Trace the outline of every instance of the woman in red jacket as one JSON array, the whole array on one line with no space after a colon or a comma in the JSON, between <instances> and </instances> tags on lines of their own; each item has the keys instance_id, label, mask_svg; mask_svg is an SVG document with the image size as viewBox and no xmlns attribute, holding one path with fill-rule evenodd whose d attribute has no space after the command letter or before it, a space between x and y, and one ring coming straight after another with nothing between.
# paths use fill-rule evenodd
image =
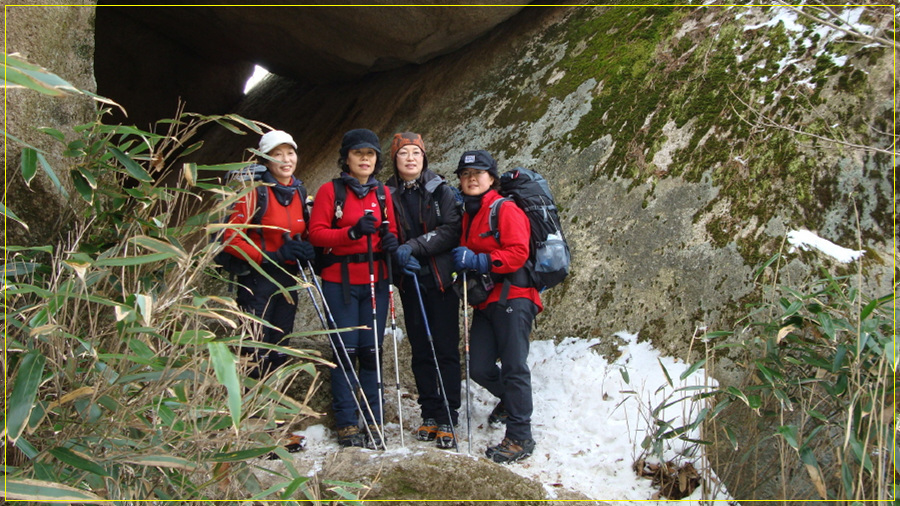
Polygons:
<instances>
[{"instance_id":1,"label":"woman in red jacket","mask_svg":"<svg viewBox=\"0 0 900 506\"><path fill-rule=\"evenodd\" d=\"M461 157L457 171L464 200L460 246L453 250L454 262L458 272L466 271L468 277L479 281L485 274L495 282L483 301L468 301L475 307L470 332L470 373L472 378L500 400L489 419L489 424L506 423L506 435L500 444L487 449L486 456L496 462L509 463L529 457L536 447L531 430L531 417L533 408L530 371L527 364L529 341L533 320L542 307L538 291L529 284L525 264L529 257L530 221L513 201L502 201L497 213L497 234L492 234L489 221L492 204L503 197L498 193L499 179L496 162L487 151L466 151Z\"/></svg>"},{"instance_id":2,"label":"woman in red jacket","mask_svg":"<svg viewBox=\"0 0 900 506\"><path fill-rule=\"evenodd\" d=\"M380 368L381 349L388 306L388 282L385 258L396 251L398 244L396 227L391 220L388 231L380 231L383 220L390 219L394 212L390 194L375 177L382 167L381 151L378 138L371 130L358 129L347 132L343 137L338 163L341 168L341 176L321 186L316 195L310 220L309 237L313 245L325 248L325 261L321 273L323 294L338 328L366 326L370 329L340 332L340 341L333 335L335 347L342 356L334 358L335 363L346 370L358 368L358 378L369 406L362 406L372 440L367 441L367 433L360 432L355 395L357 385L348 385L346 378L353 380L354 375L335 370L331 374L331 387L339 445L382 447L380 422L382 417ZM373 327L372 295L370 288L370 267L374 273L376 312L375 331ZM369 240L372 246L373 265L369 263Z\"/></svg>"},{"instance_id":3,"label":"woman in red jacket","mask_svg":"<svg viewBox=\"0 0 900 506\"><path fill-rule=\"evenodd\" d=\"M247 273L237 277L238 287L237 302L241 308L265 320L277 328L263 327L262 341L272 344L282 344L284 336L292 332L296 310L296 291L289 291L292 297L286 297L280 287L291 288L298 284L293 274L297 272L298 262L303 263L316 257L311 243L301 240L307 236L305 190L301 181L292 175L297 165L296 143L287 132L275 130L262 135L259 144L259 151L269 157L258 161L267 168L261 179L267 186L266 208L258 223L260 228L246 228L243 235L236 229L226 229L223 236L226 251L243 260L246 256L261 267L264 272L278 283L278 286L254 269L247 269ZM235 224L250 224L259 204L257 191L252 191L235 205L235 209L228 221ZM256 350L256 366L250 373L251 377L258 378L283 364L286 358L281 352Z\"/></svg>"}]
</instances>

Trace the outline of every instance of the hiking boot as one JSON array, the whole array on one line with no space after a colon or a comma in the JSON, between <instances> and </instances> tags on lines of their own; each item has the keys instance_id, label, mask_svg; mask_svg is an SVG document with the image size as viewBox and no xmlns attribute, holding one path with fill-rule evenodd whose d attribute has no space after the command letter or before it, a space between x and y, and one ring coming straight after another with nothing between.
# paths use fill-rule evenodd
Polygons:
<instances>
[{"instance_id":1,"label":"hiking boot","mask_svg":"<svg viewBox=\"0 0 900 506\"><path fill-rule=\"evenodd\" d=\"M456 447L456 442L454 436L453 427L449 424L440 424L436 426L436 431L433 436L436 441L437 447L444 449L450 449Z\"/></svg>"},{"instance_id":2,"label":"hiking boot","mask_svg":"<svg viewBox=\"0 0 900 506\"><path fill-rule=\"evenodd\" d=\"M365 435L360 432L359 427L355 426L348 426L337 429L338 444L343 447L364 447L366 440Z\"/></svg>"},{"instance_id":3,"label":"hiking boot","mask_svg":"<svg viewBox=\"0 0 900 506\"><path fill-rule=\"evenodd\" d=\"M488 417L488 421L489 425L493 426L497 426L501 424L506 424L509 416L508 412L501 401L495 407Z\"/></svg>"},{"instance_id":4,"label":"hiking boot","mask_svg":"<svg viewBox=\"0 0 900 506\"><path fill-rule=\"evenodd\" d=\"M382 432L379 426L374 424L369 424L368 428L371 433L371 439L369 439L369 434L362 434L367 440L366 448L374 449L383 449L384 447L383 441L381 437Z\"/></svg>"},{"instance_id":5,"label":"hiking boot","mask_svg":"<svg viewBox=\"0 0 900 506\"><path fill-rule=\"evenodd\" d=\"M533 452L535 447L535 443L534 439L515 440L505 437L499 445L487 448L485 455L494 462L507 464L519 461L529 457Z\"/></svg>"},{"instance_id":6,"label":"hiking boot","mask_svg":"<svg viewBox=\"0 0 900 506\"><path fill-rule=\"evenodd\" d=\"M438 428L436 421L432 418L425 418L420 426L417 430L416 439L420 441L431 441L435 439Z\"/></svg>"}]
</instances>

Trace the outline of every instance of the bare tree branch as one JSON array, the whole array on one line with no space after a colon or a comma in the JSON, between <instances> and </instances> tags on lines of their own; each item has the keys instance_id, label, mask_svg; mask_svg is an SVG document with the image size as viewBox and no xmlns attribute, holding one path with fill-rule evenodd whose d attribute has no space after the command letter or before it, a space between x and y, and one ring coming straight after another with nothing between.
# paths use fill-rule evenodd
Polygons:
<instances>
[{"instance_id":1,"label":"bare tree branch","mask_svg":"<svg viewBox=\"0 0 900 506\"><path fill-rule=\"evenodd\" d=\"M728 88L732 95L751 112L756 115L757 121L751 121L740 114L736 109L732 108L736 115L743 121L753 126L760 126L770 128L775 128L836 144L863 151L868 152L885 154L891 156L900 155L900 152L853 143L807 132L790 126L778 123L770 119L762 113L754 109L746 102L739 97L734 91ZM891 147L896 146L897 140L895 135Z\"/></svg>"}]
</instances>

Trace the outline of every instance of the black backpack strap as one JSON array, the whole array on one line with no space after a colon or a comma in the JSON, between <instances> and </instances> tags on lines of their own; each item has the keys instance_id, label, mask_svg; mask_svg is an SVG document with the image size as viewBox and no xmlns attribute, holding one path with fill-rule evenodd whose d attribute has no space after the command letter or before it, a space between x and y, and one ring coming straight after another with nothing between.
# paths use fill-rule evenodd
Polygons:
<instances>
[{"instance_id":1,"label":"black backpack strap","mask_svg":"<svg viewBox=\"0 0 900 506\"><path fill-rule=\"evenodd\" d=\"M262 218L266 213L268 205L268 195L269 197L268 187L264 185L256 186L256 204L255 209L251 218L250 223L256 225L261 224Z\"/></svg>"},{"instance_id":2,"label":"black backpack strap","mask_svg":"<svg viewBox=\"0 0 900 506\"><path fill-rule=\"evenodd\" d=\"M297 186L298 193L301 200L303 216L304 220L308 226L310 216L309 215L309 208L307 204L308 198L308 193L304 185L301 184Z\"/></svg>"},{"instance_id":3,"label":"black backpack strap","mask_svg":"<svg viewBox=\"0 0 900 506\"><path fill-rule=\"evenodd\" d=\"M375 188L377 200L381 211L382 221L389 219L387 215L386 204L386 197L385 186L379 181L377 183Z\"/></svg>"},{"instance_id":4,"label":"black backpack strap","mask_svg":"<svg viewBox=\"0 0 900 506\"><path fill-rule=\"evenodd\" d=\"M495 201L490 205L489 224L489 231L481 234L480 237L494 236L498 243L500 243L500 235L498 223L498 216L499 210L503 202L511 200L510 198L505 197Z\"/></svg>"},{"instance_id":5,"label":"black backpack strap","mask_svg":"<svg viewBox=\"0 0 900 506\"><path fill-rule=\"evenodd\" d=\"M260 225L267 210L268 204L269 190L267 185L260 185L256 187L256 205L249 224ZM260 250L265 252L265 237L260 229L249 229L257 232L260 238Z\"/></svg>"},{"instance_id":6,"label":"black backpack strap","mask_svg":"<svg viewBox=\"0 0 900 506\"><path fill-rule=\"evenodd\" d=\"M338 228L337 222L343 217L343 208L346 201L346 187L344 182L339 178L334 178L332 182L334 189L334 199L335 209L332 222L332 228Z\"/></svg>"},{"instance_id":7,"label":"black backpack strap","mask_svg":"<svg viewBox=\"0 0 900 506\"><path fill-rule=\"evenodd\" d=\"M342 179L336 178L332 180L334 188L335 199L335 211L332 224L332 228L337 228L337 222L343 215L343 208L346 201L346 186ZM375 189L378 203L381 211L382 221L388 219L386 207L386 194L385 187L382 182L377 182Z\"/></svg>"}]
</instances>

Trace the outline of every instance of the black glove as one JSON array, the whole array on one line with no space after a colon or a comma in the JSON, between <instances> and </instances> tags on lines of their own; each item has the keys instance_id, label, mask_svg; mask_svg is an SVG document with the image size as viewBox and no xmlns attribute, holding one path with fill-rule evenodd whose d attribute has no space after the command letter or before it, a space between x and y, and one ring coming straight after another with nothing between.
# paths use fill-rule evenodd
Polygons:
<instances>
[{"instance_id":1,"label":"black glove","mask_svg":"<svg viewBox=\"0 0 900 506\"><path fill-rule=\"evenodd\" d=\"M399 246L399 242L397 238L393 233L387 232L382 236L381 241L381 248L385 253L392 254L397 250Z\"/></svg>"},{"instance_id":2,"label":"black glove","mask_svg":"<svg viewBox=\"0 0 900 506\"><path fill-rule=\"evenodd\" d=\"M287 233L283 233L283 238L286 243L290 241L299 242L300 244L297 248L296 260L299 262L303 262L315 260L316 256L316 252L314 247L311 243L302 240L301 235L297 234L293 236L293 240Z\"/></svg>"},{"instance_id":3,"label":"black glove","mask_svg":"<svg viewBox=\"0 0 900 506\"><path fill-rule=\"evenodd\" d=\"M298 240L286 240L282 246L277 250L273 252L266 252L266 256L274 263L283 263L287 261L295 261L299 259L306 259L303 255L307 252L306 245L312 250L312 246L308 243Z\"/></svg>"},{"instance_id":4,"label":"black glove","mask_svg":"<svg viewBox=\"0 0 900 506\"><path fill-rule=\"evenodd\" d=\"M361 217L356 224L350 227L348 234L351 239L355 240L367 235L375 234L377 221L374 215L368 214Z\"/></svg>"},{"instance_id":5,"label":"black glove","mask_svg":"<svg viewBox=\"0 0 900 506\"><path fill-rule=\"evenodd\" d=\"M316 254L315 250L312 244L307 241L297 241L300 242L299 252L296 258L300 262L305 262L315 260Z\"/></svg>"}]
</instances>

